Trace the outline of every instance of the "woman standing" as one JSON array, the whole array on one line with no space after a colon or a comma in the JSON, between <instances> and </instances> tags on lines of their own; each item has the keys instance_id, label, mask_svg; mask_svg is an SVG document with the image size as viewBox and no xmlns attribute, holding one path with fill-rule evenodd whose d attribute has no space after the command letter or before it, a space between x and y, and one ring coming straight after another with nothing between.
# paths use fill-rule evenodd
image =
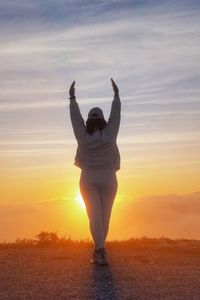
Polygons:
<instances>
[{"instance_id":1,"label":"woman standing","mask_svg":"<svg viewBox=\"0 0 200 300\"><path fill-rule=\"evenodd\" d=\"M82 197L85 203L87 213L89 220L90 231L94 241L94 250L91 262L100 265L107 265L109 264L105 247L105 242L108 232L111 213L113 204L117 191L118 185L117 180L116 171L120 169L120 156L116 141L120 123L121 105L119 94L119 90L113 79L111 78L112 85L114 92L114 98L112 102L110 117L109 116L108 122L105 121L103 112L99 107L95 107L90 110L88 114L88 118L85 124L76 101L75 92L75 80L71 85L69 92L70 96L70 102L69 106L70 110L70 115L73 129L78 145L76 153L74 165L81 168L81 174L79 184Z\"/></svg>"}]
</instances>

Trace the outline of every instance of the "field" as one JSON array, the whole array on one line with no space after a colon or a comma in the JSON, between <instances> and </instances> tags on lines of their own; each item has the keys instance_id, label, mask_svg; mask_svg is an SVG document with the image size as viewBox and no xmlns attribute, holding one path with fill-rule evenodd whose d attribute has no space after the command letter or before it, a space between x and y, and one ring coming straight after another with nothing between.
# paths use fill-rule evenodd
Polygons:
<instances>
[{"instance_id":1,"label":"field","mask_svg":"<svg viewBox=\"0 0 200 300\"><path fill-rule=\"evenodd\" d=\"M90 259L93 249L93 244L89 242L68 241L68 243L58 244L28 244L24 243L8 244L1 244L0 249L0 299L50 299L135 299L143 299L196 300L200 300L200 241L190 240L172 240L164 238L156 239L140 238L142 239L132 239L125 241L113 241L107 242L106 246L110 263L110 267L100 267L90 264Z\"/></svg>"}]
</instances>

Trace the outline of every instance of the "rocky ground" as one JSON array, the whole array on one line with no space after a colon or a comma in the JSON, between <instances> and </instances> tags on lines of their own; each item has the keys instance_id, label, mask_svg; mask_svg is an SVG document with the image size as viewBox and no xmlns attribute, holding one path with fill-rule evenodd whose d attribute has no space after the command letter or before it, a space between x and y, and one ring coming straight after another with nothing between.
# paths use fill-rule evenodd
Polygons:
<instances>
[{"instance_id":1,"label":"rocky ground","mask_svg":"<svg viewBox=\"0 0 200 300\"><path fill-rule=\"evenodd\" d=\"M153 242L148 241L144 242L121 242L107 243L107 250L110 263L109 267L99 267L89 263L93 248L92 244L62 246L34 247L0 247L0 299L41 299L82 299L144 299L149 300L153 299L186 300L200 300L200 242L196 241L166 242L167 241Z\"/></svg>"}]
</instances>

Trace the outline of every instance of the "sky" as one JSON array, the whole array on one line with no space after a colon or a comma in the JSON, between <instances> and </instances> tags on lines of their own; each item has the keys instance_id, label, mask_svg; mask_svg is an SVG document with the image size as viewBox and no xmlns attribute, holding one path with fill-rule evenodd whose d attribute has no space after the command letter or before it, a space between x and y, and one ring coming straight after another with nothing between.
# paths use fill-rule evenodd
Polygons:
<instances>
[{"instance_id":1,"label":"sky","mask_svg":"<svg viewBox=\"0 0 200 300\"><path fill-rule=\"evenodd\" d=\"M197 213L200 213L200 156L200 25L199 18L200 6L199 1L147 1L108 1L69 0L43 1L8 0L0 2L0 169L0 176L0 240L13 240L18 237L32 237L42 230L50 230L69 235L73 238L91 238L84 204L80 197L79 184L80 169L73 165L77 145L70 122L68 93L71 82L76 80L76 97L85 121L90 107L97 106L102 108L108 120L113 94L110 78L114 79L118 86L122 104L121 121L118 137L118 145L121 157L121 169L117 172L118 182L118 192L113 209L108 239L122 239L134 236L160 236L165 235L175 238L200 238Z\"/></svg>"}]
</instances>

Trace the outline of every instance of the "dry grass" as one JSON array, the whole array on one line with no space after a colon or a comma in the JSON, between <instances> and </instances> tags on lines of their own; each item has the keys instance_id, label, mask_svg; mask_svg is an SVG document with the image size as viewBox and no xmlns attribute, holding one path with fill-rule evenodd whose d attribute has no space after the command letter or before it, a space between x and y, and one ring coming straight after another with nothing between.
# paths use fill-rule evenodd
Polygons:
<instances>
[{"instance_id":1,"label":"dry grass","mask_svg":"<svg viewBox=\"0 0 200 300\"><path fill-rule=\"evenodd\" d=\"M82 247L80 246L86 247L90 247L94 244L90 239L77 240L73 240L70 236L66 237L66 236L59 237L56 232L48 232L42 231L37 235L36 235L35 239L29 239L25 238L21 239L18 239L14 242L7 242L5 241L0 243L0 248L13 247L36 247L57 246L55 247L61 246L61 247L65 246ZM110 247L122 246L123 247L132 247L154 245L180 245L200 245L200 240L188 239L172 239L165 237L153 238L149 238L144 236L140 238L132 238L125 240L114 240L106 241L107 246Z\"/></svg>"}]
</instances>

